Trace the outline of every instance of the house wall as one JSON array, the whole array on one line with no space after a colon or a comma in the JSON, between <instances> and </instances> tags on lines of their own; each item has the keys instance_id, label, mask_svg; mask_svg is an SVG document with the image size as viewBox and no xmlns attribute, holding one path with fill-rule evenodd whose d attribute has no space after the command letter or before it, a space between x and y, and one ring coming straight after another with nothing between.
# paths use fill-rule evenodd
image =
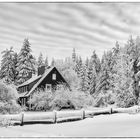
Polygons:
<instances>
[{"instance_id":1,"label":"house wall","mask_svg":"<svg viewBox=\"0 0 140 140\"><path fill-rule=\"evenodd\" d=\"M58 83L59 84L64 83L68 86L66 82L59 72L58 73L57 69L53 69L44 79L39 85L38 88L43 88L43 90L46 86L46 84L51 84L53 89L55 89ZM56 80L53 80L52 77L53 74L56 74Z\"/></svg>"}]
</instances>

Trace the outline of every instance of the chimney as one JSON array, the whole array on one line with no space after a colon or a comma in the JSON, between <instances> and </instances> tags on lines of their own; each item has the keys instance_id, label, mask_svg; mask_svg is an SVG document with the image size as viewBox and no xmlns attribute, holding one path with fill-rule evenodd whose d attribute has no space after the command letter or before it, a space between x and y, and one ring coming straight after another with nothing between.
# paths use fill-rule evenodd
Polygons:
<instances>
[{"instance_id":1,"label":"chimney","mask_svg":"<svg viewBox=\"0 0 140 140\"><path fill-rule=\"evenodd\" d=\"M45 71L45 66L40 66L42 67L38 67L38 76L41 75L43 75Z\"/></svg>"}]
</instances>

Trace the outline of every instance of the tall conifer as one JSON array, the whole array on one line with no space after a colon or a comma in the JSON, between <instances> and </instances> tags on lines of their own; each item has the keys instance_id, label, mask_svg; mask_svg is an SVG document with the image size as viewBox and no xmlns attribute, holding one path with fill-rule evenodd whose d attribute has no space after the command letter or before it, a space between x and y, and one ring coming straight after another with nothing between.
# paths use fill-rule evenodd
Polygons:
<instances>
[{"instance_id":1,"label":"tall conifer","mask_svg":"<svg viewBox=\"0 0 140 140\"><path fill-rule=\"evenodd\" d=\"M35 59L31 53L32 52L31 47L31 46L28 39L24 39L23 45L18 55L18 61L17 65L18 77L17 83L20 84L24 82L29 79L29 72L35 73Z\"/></svg>"}]
</instances>

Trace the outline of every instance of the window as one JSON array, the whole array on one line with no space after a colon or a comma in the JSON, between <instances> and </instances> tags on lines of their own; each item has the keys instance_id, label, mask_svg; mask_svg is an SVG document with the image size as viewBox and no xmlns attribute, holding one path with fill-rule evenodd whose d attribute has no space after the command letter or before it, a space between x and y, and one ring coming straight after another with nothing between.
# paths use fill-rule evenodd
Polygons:
<instances>
[{"instance_id":1,"label":"window","mask_svg":"<svg viewBox=\"0 0 140 140\"><path fill-rule=\"evenodd\" d=\"M56 74L52 74L52 80L56 80Z\"/></svg>"},{"instance_id":2,"label":"window","mask_svg":"<svg viewBox=\"0 0 140 140\"><path fill-rule=\"evenodd\" d=\"M51 91L51 84L46 84L46 89L47 91Z\"/></svg>"}]
</instances>

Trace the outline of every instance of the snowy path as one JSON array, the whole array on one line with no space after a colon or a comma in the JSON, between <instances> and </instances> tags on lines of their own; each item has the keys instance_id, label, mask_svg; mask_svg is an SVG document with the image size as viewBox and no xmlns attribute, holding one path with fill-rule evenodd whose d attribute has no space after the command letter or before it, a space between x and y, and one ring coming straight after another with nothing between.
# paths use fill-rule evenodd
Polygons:
<instances>
[{"instance_id":1,"label":"snowy path","mask_svg":"<svg viewBox=\"0 0 140 140\"><path fill-rule=\"evenodd\" d=\"M82 120L73 122L69 122L54 124L35 124L31 125L17 126L6 128L0 128L0 136L3 137L140 137L140 114L133 115L125 114L114 114L110 115L102 115L96 116L93 118L89 118Z\"/></svg>"}]
</instances>

